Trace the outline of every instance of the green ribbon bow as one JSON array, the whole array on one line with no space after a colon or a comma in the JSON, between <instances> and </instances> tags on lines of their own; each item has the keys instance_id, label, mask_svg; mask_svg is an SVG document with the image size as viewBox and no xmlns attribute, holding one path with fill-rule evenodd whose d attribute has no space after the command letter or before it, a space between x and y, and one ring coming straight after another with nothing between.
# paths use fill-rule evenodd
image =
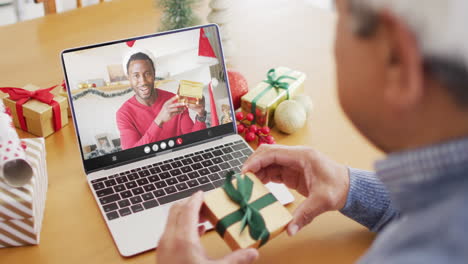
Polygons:
<instances>
[{"instance_id":1,"label":"green ribbon bow","mask_svg":"<svg viewBox=\"0 0 468 264\"><path fill-rule=\"evenodd\" d=\"M270 85L266 88L253 99L251 105L251 112L254 116L254 121L253 119L252 124L255 124L256 120L256 109L257 101L262 97L270 90L274 88L276 89L277 93L279 93L279 89L281 89L286 90L287 94L287 98L285 99L289 99L290 96L289 91L289 83L285 82L280 82L284 79L289 79L296 80L298 79L287 75L290 74L282 75L281 76L277 78L275 69L270 69L267 74L267 79L262 82L264 82Z\"/></svg>"},{"instance_id":2,"label":"green ribbon bow","mask_svg":"<svg viewBox=\"0 0 468 264\"><path fill-rule=\"evenodd\" d=\"M241 233L249 225L249 234L256 241L261 240L260 247L268 241L270 235L266 227L263 217L259 211L277 201L277 200L270 192L249 204L248 202L251 198L253 187L253 182L250 178L246 176L243 178L239 175L231 171L227 174L225 182L222 187L231 200L240 205L240 208L221 219L217 224L216 227L217 232L223 237L227 229L232 225L240 221L241 221ZM235 174L237 181L237 189L235 189L232 182L232 178Z\"/></svg>"}]
</instances>

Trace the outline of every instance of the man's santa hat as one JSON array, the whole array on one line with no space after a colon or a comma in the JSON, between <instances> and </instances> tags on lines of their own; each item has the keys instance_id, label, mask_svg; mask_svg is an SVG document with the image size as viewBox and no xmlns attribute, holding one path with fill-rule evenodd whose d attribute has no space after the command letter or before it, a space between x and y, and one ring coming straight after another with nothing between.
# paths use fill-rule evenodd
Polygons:
<instances>
[{"instance_id":1,"label":"man's santa hat","mask_svg":"<svg viewBox=\"0 0 468 264\"><path fill-rule=\"evenodd\" d=\"M125 75L128 76L127 68L128 62L133 55L138 53L142 53L148 56L151 60L153 63L155 69L156 67L156 61L154 55L148 50L143 48L139 48L131 47L128 52L124 55L122 62L122 64L124 71Z\"/></svg>"}]
</instances>

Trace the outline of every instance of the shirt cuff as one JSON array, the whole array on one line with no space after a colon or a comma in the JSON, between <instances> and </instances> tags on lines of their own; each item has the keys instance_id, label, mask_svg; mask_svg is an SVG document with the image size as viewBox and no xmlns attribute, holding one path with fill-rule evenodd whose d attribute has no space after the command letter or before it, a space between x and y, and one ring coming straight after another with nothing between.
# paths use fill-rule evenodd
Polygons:
<instances>
[{"instance_id":1,"label":"shirt cuff","mask_svg":"<svg viewBox=\"0 0 468 264\"><path fill-rule=\"evenodd\" d=\"M367 171L349 168L350 183L348 195L346 203L344 207L340 212L363 225L373 231L379 231L392 217L396 212L391 206L389 195L387 190L380 180L376 177L375 173Z\"/></svg>"}]
</instances>

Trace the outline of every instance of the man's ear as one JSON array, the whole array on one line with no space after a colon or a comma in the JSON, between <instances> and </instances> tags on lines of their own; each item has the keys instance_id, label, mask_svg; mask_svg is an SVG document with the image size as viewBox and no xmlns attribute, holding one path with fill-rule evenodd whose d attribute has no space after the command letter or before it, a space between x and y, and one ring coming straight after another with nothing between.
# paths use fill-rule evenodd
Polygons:
<instances>
[{"instance_id":1,"label":"man's ear","mask_svg":"<svg viewBox=\"0 0 468 264\"><path fill-rule=\"evenodd\" d=\"M386 53L387 66L384 83L384 100L397 112L403 111L415 107L422 99L424 95L424 83L423 58L416 39L413 33L409 30L408 26L391 14L387 12L383 12L380 16L382 40L382 45L389 45L384 49Z\"/></svg>"}]
</instances>

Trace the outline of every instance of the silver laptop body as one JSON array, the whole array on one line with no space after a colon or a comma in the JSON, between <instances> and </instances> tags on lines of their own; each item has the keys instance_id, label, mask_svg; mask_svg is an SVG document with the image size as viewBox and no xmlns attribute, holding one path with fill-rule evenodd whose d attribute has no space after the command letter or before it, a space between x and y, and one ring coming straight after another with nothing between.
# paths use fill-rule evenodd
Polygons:
<instances>
[{"instance_id":1,"label":"silver laptop body","mask_svg":"<svg viewBox=\"0 0 468 264\"><path fill-rule=\"evenodd\" d=\"M83 164L89 186L121 256L131 256L155 248L164 230L170 206L179 200L184 199L197 190L209 191L221 186L223 174L229 170L239 171L246 158L252 153L251 149L237 132L233 108L218 28L215 24L196 27L69 49L62 52L62 62L68 89L68 95ZM188 79L198 81L204 85L205 103L210 98L214 99L216 106L206 104L208 127L191 133L182 134L131 148L124 149L113 115L121 104L133 96L133 92L121 71L119 60L131 49L151 50L156 56L156 78L162 86L157 88L176 93L181 80ZM268 186L283 204L291 202L294 198L283 185L271 184ZM212 117L216 110L218 118L226 120L217 124ZM214 52L216 56L209 56L208 60L198 59ZM220 116L227 110L229 116ZM206 51L206 45L211 46L211 50ZM217 79L215 88L213 78ZM168 167L172 169L162 170Z\"/></svg>"}]
</instances>

